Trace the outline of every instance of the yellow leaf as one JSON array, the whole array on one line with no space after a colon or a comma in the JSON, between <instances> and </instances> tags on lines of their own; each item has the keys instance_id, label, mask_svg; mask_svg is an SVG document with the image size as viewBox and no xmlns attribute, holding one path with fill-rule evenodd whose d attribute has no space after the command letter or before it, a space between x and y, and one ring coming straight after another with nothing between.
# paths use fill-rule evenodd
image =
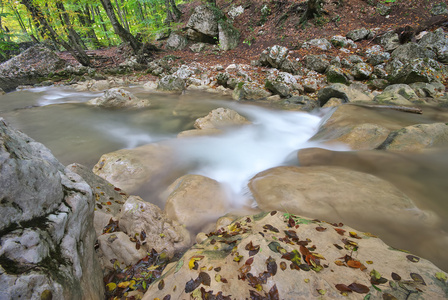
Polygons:
<instances>
[{"instance_id":1,"label":"yellow leaf","mask_svg":"<svg viewBox=\"0 0 448 300\"><path fill-rule=\"evenodd\" d=\"M259 284L258 283L255 287L257 291L262 291L263 289L263 287Z\"/></svg>"},{"instance_id":2,"label":"yellow leaf","mask_svg":"<svg viewBox=\"0 0 448 300\"><path fill-rule=\"evenodd\" d=\"M195 264L195 262L200 260L204 258L204 256L203 256L195 255L197 256L193 256L190 260L188 264L190 270L194 268Z\"/></svg>"},{"instance_id":3,"label":"yellow leaf","mask_svg":"<svg viewBox=\"0 0 448 300\"><path fill-rule=\"evenodd\" d=\"M117 285L115 283L111 282L112 283L108 283L106 286L109 292L114 291L116 289Z\"/></svg>"},{"instance_id":4,"label":"yellow leaf","mask_svg":"<svg viewBox=\"0 0 448 300\"><path fill-rule=\"evenodd\" d=\"M215 280L218 282L221 282L221 275L220 274L216 274L215 276Z\"/></svg>"},{"instance_id":5,"label":"yellow leaf","mask_svg":"<svg viewBox=\"0 0 448 300\"><path fill-rule=\"evenodd\" d=\"M126 282L120 282L118 285L119 288L127 288L130 284L130 282L128 281L124 281Z\"/></svg>"},{"instance_id":6,"label":"yellow leaf","mask_svg":"<svg viewBox=\"0 0 448 300\"><path fill-rule=\"evenodd\" d=\"M317 253L312 253L313 256L317 258L325 260L325 259L326 258L321 255Z\"/></svg>"},{"instance_id":7,"label":"yellow leaf","mask_svg":"<svg viewBox=\"0 0 448 300\"><path fill-rule=\"evenodd\" d=\"M367 264L373 264L373 261L366 261Z\"/></svg>"},{"instance_id":8,"label":"yellow leaf","mask_svg":"<svg viewBox=\"0 0 448 300\"><path fill-rule=\"evenodd\" d=\"M137 288L135 285L136 284L135 280L131 280L129 285L129 289L130 288L134 290Z\"/></svg>"},{"instance_id":9,"label":"yellow leaf","mask_svg":"<svg viewBox=\"0 0 448 300\"><path fill-rule=\"evenodd\" d=\"M305 279L304 280L305 283L309 283L310 279L307 278Z\"/></svg>"},{"instance_id":10,"label":"yellow leaf","mask_svg":"<svg viewBox=\"0 0 448 300\"><path fill-rule=\"evenodd\" d=\"M326 290L322 289L319 289L318 292L320 295L325 295L326 294Z\"/></svg>"}]
</instances>

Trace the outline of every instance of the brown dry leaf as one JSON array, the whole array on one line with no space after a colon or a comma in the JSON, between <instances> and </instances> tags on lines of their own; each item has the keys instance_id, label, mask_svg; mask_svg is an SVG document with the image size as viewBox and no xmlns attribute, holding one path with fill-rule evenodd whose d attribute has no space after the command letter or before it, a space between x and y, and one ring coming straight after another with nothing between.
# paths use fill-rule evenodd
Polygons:
<instances>
[{"instance_id":1,"label":"brown dry leaf","mask_svg":"<svg viewBox=\"0 0 448 300\"><path fill-rule=\"evenodd\" d=\"M285 262L280 262L280 267L282 271L286 270L287 266Z\"/></svg>"},{"instance_id":2,"label":"brown dry leaf","mask_svg":"<svg viewBox=\"0 0 448 300\"><path fill-rule=\"evenodd\" d=\"M342 229L338 228L334 228L334 229L338 234L343 236L346 231Z\"/></svg>"},{"instance_id":3,"label":"brown dry leaf","mask_svg":"<svg viewBox=\"0 0 448 300\"><path fill-rule=\"evenodd\" d=\"M337 284L335 285L336 289L337 289L341 292L352 292L352 291L347 285L343 284Z\"/></svg>"},{"instance_id":4,"label":"brown dry leaf","mask_svg":"<svg viewBox=\"0 0 448 300\"><path fill-rule=\"evenodd\" d=\"M319 227L314 228L319 232L322 232L326 230L327 230L327 228L319 226Z\"/></svg>"},{"instance_id":5,"label":"brown dry leaf","mask_svg":"<svg viewBox=\"0 0 448 300\"><path fill-rule=\"evenodd\" d=\"M413 255L407 255L406 258L410 261L415 263L419 262L420 258Z\"/></svg>"},{"instance_id":6,"label":"brown dry leaf","mask_svg":"<svg viewBox=\"0 0 448 300\"><path fill-rule=\"evenodd\" d=\"M348 262L347 260L347 265L352 268L360 268L362 264L358 261L353 260L349 260Z\"/></svg>"},{"instance_id":7,"label":"brown dry leaf","mask_svg":"<svg viewBox=\"0 0 448 300\"><path fill-rule=\"evenodd\" d=\"M369 287L365 286L366 285L355 283L353 283L348 286L352 291L363 294L365 294L369 292L370 291Z\"/></svg>"}]
</instances>

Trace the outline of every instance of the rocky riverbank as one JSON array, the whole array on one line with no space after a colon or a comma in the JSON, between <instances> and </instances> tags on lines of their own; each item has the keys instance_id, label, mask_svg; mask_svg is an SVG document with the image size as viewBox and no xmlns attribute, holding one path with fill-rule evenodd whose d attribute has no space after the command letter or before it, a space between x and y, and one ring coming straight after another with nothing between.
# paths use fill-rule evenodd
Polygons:
<instances>
[{"instance_id":1,"label":"rocky riverbank","mask_svg":"<svg viewBox=\"0 0 448 300\"><path fill-rule=\"evenodd\" d=\"M441 221L431 210L424 210L404 191L364 169L351 170L338 166L340 155L318 149L305 149L297 154L300 166L279 167L262 171L251 179L248 186L260 214L243 212L243 217L228 213L226 194L218 182L203 176L183 174L169 143L152 144L105 154L91 171L80 165L61 166L46 148L1 121L1 206L2 224L0 289L7 300L22 297L33 299L101 299L104 291L102 280L105 275L107 296L144 298L271 299L325 297L359 299L369 295L370 299L445 299L448 295L447 274L427 260L415 255L391 249L378 238L339 223L356 224L359 218L369 218L372 231L401 230L403 238L416 231L427 232L428 240L438 236L438 247L421 252L446 262L447 233L432 230ZM303 44L303 48L317 53L298 58L293 51L279 45L268 47L250 64L184 64L174 57L166 56L143 66L131 58L113 72L145 70L130 77L109 77L106 73L71 65L61 68L61 61L45 48L35 47L0 66L0 87L9 92L21 84L65 84L79 90L104 91L104 96L90 101L90 105L117 109L151 107L150 101L139 99L124 89L129 84L141 84L149 93L166 92L179 94L197 91L225 94L237 101L249 101L282 109L308 111L319 109L331 110L312 140L335 144L343 144L356 151L353 159L371 160L388 159L395 154L446 150L448 146L447 106L448 96L446 92L448 36L442 28L420 35L417 41L400 45L398 34L393 31L378 35L376 31L362 28L330 39L313 39ZM250 126L248 121L232 110L220 108L195 122L195 129L179 133L179 138L220 134L228 127ZM132 194L143 186L157 188L161 181L173 183L159 195L166 204L164 210ZM378 213L387 218L387 225L376 222ZM202 232L194 238L186 227ZM410 219L416 226L402 230ZM367 45L374 36L378 45ZM325 220L329 213L335 216Z\"/></svg>"}]
</instances>

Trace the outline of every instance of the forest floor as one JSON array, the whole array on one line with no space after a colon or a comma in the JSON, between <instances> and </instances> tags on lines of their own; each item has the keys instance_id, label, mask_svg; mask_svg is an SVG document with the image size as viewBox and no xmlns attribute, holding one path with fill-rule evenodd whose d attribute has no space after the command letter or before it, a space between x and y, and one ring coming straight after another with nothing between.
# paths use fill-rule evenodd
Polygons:
<instances>
[{"instance_id":1,"label":"forest floor","mask_svg":"<svg viewBox=\"0 0 448 300\"><path fill-rule=\"evenodd\" d=\"M322 54L343 57L362 52L364 48L374 45L372 40L357 41L358 48L349 53L344 53L334 48L329 51L322 51L315 48L309 49L300 48L303 42L316 38L330 38L335 35L345 36L350 30L363 28L372 29L379 35L391 30L398 30L410 25L415 31L429 30L437 28L436 23L442 19L447 20L446 16L431 17L430 9L436 2L429 0L385 0L380 2L391 9L389 16L383 16L378 13L376 4L379 0L324 0L323 16L310 20L306 25L301 25L299 21L306 6L306 0L293 1L289 0L238 0L234 1L224 0L217 0L217 4L224 12L228 12L231 7L241 6L245 8L244 13L234 19L233 25L241 32L240 42L237 48L227 51L219 51L217 47L209 47L201 53L194 53L187 47L179 51L172 51L164 49L164 40L155 43L162 51L154 53L154 60L169 55L174 55L181 62L187 64L195 62L207 67L219 64L225 67L230 64L249 64L253 60L257 60L263 50L274 45L280 45L288 48L292 57L300 59L309 54ZM115 66L123 62L130 54L121 47L113 47L88 52L94 59L94 66L99 69ZM186 25L194 8L203 2L196 0L179 6L183 14L178 27L179 32ZM266 4L270 12L263 23L261 9ZM67 60L73 60L70 54L63 52L60 57Z\"/></svg>"}]
</instances>

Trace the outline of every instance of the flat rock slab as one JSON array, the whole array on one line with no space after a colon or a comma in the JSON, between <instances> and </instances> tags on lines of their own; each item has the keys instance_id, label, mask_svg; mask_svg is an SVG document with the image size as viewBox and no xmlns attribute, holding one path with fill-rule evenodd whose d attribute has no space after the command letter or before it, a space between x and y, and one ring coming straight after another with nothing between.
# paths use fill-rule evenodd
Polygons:
<instances>
[{"instance_id":1,"label":"flat rock slab","mask_svg":"<svg viewBox=\"0 0 448 300\"><path fill-rule=\"evenodd\" d=\"M316 299L386 299L445 299L448 295L447 275L428 261L408 253L394 250L374 236L357 231L341 224L332 224L274 211L273 212L243 217L229 225L209 234L206 240L188 250L178 262L167 267L161 278L150 286L143 299Z\"/></svg>"}]
</instances>

